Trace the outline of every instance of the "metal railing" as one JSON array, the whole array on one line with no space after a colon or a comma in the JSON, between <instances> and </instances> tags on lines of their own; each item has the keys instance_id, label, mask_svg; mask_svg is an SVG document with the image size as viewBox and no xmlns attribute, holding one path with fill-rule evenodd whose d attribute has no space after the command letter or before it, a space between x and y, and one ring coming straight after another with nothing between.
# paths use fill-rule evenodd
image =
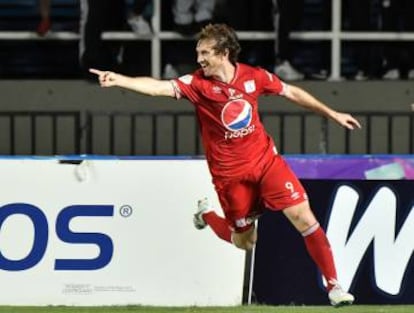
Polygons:
<instances>
[{"instance_id":1,"label":"metal railing","mask_svg":"<svg viewBox=\"0 0 414 313\"><path fill-rule=\"evenodd\" d=\"M23 112L0 112L0 155L57 155L80 154L117 155L139 155L146 156L165 155L169 156L184 155L196 156L204 154L199 134L196 115L192 112L83 112L74 111L60 112ZM361 130L349 131L310 112L261 112L261 118L269 134L273 137L280 152L286 154L414 154L414 112L353 112L363 125Z\"/></svg>"},{"instance_id":2,"label":"metal railing","mask_svg":"<svg viewBox=\"0 0 414 313\"><path fill-rule=\"evenodd\" d=\"M141 112L129 113L122 112L102 113L87 112L86 143L86 153L93 154L134 155L197 155L202 154L202 149L198 132L196 117L193 112L165 112L143 113Z\"/></svg>"},{"instance_id":3,"label":"metal railing","mask_svg":"<svg viewBox=\"0 0 414 313\"><path fill-rule=\"evenodd\" d=\"M45 155L68 154L77 154L81 153L81 113L76 111L53 112L20 111L10 112L0 112L0 154L5 155Z\"/></svg>"},{"instance_id":4,"label":"metal railing","mask_svg":"<svg viewBox=\"0 0 414 313\"><path fill-rule=\"evenodd\" d=\"M280 153L300 154L414 154L414 112L390 112L386 113L370 112L354 112L353 115L357 117L364 126L361 130L349 131L310 112L261 112L261 118L266 128L275 141ZM89 112L86 119L87 123L86 131L87 135L85 153L92 154L137 155L199 155L203 153L197 126L197 120L193 112L181 112L127 113L121 112L103 113Z\"/></svg>"}]
</instances>

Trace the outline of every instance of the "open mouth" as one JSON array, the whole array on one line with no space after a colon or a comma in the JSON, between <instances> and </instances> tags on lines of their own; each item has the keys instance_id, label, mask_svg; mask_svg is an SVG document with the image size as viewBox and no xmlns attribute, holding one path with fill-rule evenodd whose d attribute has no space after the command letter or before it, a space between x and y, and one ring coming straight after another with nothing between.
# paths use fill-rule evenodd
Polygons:
<instances>
[{"instance_id":1,"label":"open mouth","mask_svg":"<svg viewBox=\"0 0 414 313\"><path fill-rule=\"evenodd\" d=\"M211 73L211 69L209 65L202 65L201 67L204 74L204 75L209 76Z\"/></svg>"},{"instance_id":2,"label":"open mouth","mask_svg":"<svg viewBox=\"0 0 414 313\"><path fill-rule=\"evenodd\" d=\"M208 66L208 64L203 63L201 64L200 65L202 69L206 69Z\"/></svg>"}]
</instances>

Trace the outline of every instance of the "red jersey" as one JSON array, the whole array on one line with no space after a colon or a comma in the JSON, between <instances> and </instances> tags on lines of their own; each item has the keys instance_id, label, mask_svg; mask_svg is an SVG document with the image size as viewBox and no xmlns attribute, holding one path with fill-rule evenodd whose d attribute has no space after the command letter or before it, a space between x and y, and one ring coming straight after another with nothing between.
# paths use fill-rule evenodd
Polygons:
<instances>
[{"instance_id":1,"label":"red jersey","mask_svg":"<svg viewBox=\"0 0 414 313\"><path fill-rule=\"evenodd\" d=\"M216 178L225 177L238 177L244 175L257 165L267 154L275 149L273 141L265 130L258 113L258 99L260 95L272 94L281 95L284 91L284 85L278 77L259 67L254 67L237 62L234 78L229 84L205 76L200 69L191 74L182 76L172 81L175 89L177 98L186 98L194 104L201 132L206 157L212 176Z\"/></svg>"}]
</instances>

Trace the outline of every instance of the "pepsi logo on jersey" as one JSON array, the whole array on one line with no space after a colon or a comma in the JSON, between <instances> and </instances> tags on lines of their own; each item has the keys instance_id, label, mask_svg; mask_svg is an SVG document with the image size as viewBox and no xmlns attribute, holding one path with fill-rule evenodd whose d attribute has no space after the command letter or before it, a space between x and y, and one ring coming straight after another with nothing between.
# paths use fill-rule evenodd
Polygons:
<instances>
[{"instance_id":1,"label":"pepsi logo on jersey","mask_svg":"<svg viewBox=\"0 0 414 313\"><path fill-rule=\"evenodd\" d=\"M250 125L252 120L252 107L250 103L243 99L238 99L227 102L221 113L221 119L224 127L230 131L225 133L225 139L228 139L246 136L254 131L254 125Z\"/></svg>"}]
</instances>

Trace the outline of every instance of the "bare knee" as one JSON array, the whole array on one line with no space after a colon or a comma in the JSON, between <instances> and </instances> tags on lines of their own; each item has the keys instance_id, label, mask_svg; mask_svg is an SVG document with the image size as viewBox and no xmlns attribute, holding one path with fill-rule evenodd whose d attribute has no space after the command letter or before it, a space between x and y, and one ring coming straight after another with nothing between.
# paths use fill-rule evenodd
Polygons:
<instances>
[{"instance_id":1,"label":"bare knee","mask_svg":"<svg viewBox=\"0 0 414 313\"><path fill-rule=\"evenodd\" d=\"M256 241L238 240L233 237L232 240L233 244L238 248L247 251L251 251L255 245Z\"/></svg>"},{"instance_id":2,"label":"bare knee","mask_svg":"<svg viewBox=\"0 0 414 313\"><path fill-rule=\"evenodd\" d=\"M285 209L283 212L297 230L301 232L305 231L317 223L317 221L307 201L294 206Z\"/></svg>"},{"instance_id":3,"label":"bare knee","mask_svg":"<svg viewBox=\"0 0 414 313\"><path fill-rule=\"evenodd\" d=\"M251 228L246 231L241 233L233 232L232 235L232 243L238 248L248 251L252 250L255 245L257 241L257 232L254 226L254 224Z\"/></svg>"}]
</instances>

